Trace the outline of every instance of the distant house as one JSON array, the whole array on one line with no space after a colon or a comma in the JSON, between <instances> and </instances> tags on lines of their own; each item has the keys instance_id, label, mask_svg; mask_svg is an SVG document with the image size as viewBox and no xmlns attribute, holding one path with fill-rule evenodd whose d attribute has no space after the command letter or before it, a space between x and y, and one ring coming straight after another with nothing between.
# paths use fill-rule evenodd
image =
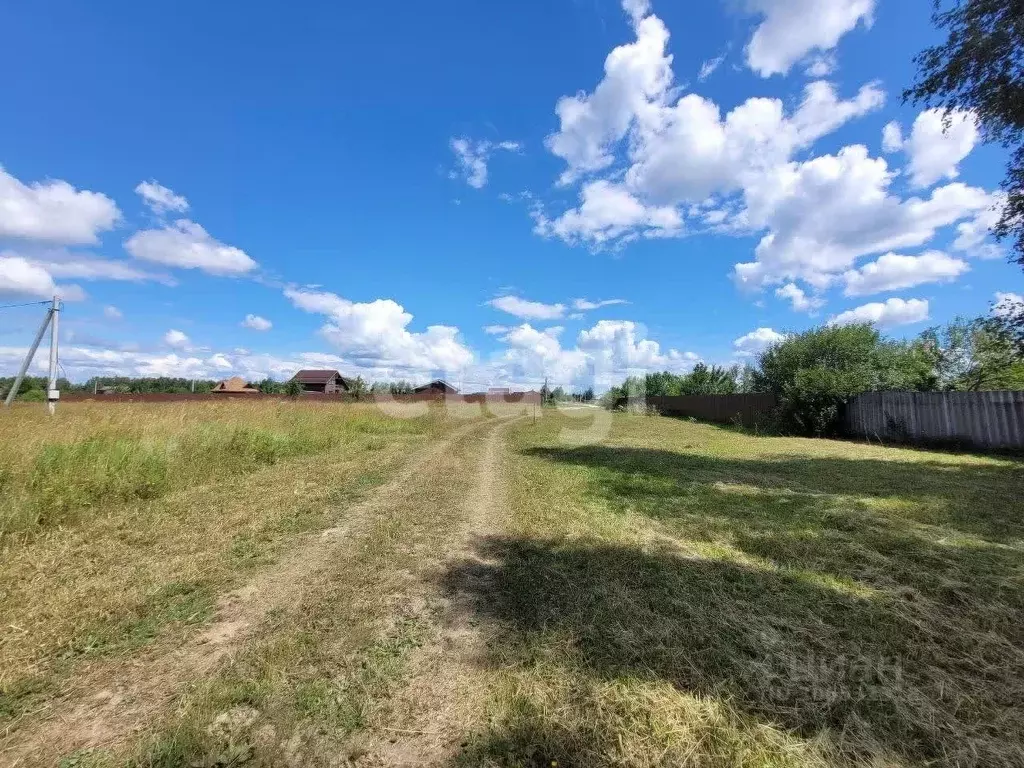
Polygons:
<instances>
[{"instance_id":1,"label":"distant house","mask_svg":"<svg viewBox=\"0 0 1024 768\"><path fill-rule=\"evenodd\" d=\"M297 372L292 380L299 384L304 392L331 394L335 394L349 391L350 387L349 382L336 370L319 370L305 369Z\"/></svg>"},{"instance_id":2,"label":"distant house","mask_svg":"<svg viewBox=\"0 0 1024 768\"><path fill-rule=\"evenodd\" d=\"M253 394L260 393L258 389L254 387L248 386L245 379L236 376L219 382L212 388L211 392L218 393L246 393Z\"/></svg>"},{"instance_id":3,"label":"distant house","mask_svg":"<svg viewBox=\"0 0 1024 768\"><path fill-rule=\"evenodd\" d=\"M511 394L510 388L506 387L490 387L487 392L487 397L503 397L507 396Z\"/></svg>"},{"instance_id":4,"label":"distant house","mask_svg":"<svg viewBox=\"0 0 1024 768\"><path fill-rule=\"evenodd\" d=\"M438 379L416 388L412 391L416 394L425 393L434 393L448 395L458 394L459 390L442 380Z\"/></svg>"}]
</instances>

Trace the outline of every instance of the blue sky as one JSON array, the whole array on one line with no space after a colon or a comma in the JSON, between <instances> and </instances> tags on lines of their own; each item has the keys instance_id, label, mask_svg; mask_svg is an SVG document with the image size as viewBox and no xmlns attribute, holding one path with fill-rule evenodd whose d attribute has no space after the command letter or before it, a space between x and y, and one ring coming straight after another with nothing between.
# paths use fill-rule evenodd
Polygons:
<instances>
[{"instance_id":1,"label":"blue sky","mask_svg":"<svg viewBox=\"0 0 1024 768\"><path fill-rule=\"evenodd\" d=\"M782 334L825 322L872 320L893 335L909 335L959 314L985 314L998 293L1024 293L1024 276L984 234L998 207L1004 154L980 143L971 115L958 115L945 135L938 115L900 105L900 93L913 79L912 55L937 38L924 5L886 0L729 0L689 3L599 0L525 0L512 6L490 3L309 4L297 9L269 3L88 3L10 4L0 13L3 115L0 127L0 304L60 294L64 296L62 365L74 379L110 374L287 377L298 367L330 367L376 379L445 376L470 388L544 380L601 388L630 372L742 361ZM30 338L40 309L0 310L0 366L10 372Z\"/></svg>"}]
</instances>

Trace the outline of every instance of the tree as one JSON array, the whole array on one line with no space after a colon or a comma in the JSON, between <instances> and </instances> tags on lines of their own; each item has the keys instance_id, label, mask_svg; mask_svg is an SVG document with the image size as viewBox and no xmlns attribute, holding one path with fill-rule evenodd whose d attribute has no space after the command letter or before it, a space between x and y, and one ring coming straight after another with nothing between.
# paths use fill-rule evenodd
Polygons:
<instances>
[{"instance_id":1,"label":"tree","mask_svg":"<svg viewBox=\"0 0 1024 768\"><path fill-rule=\"evenodd\" d=\"M992 307L991 323L1009 337L1020 356L1024 358L1024 300L1019 299L1016 295L1008 294Z\"/></svg>"},{"instance_id":2,"label":"tree","mask_svg":"<svg viewBox=\"0 0 1024 768\"><path fill-rule=\"evenodd\" d=\"M945 326L928 329L919 338L933 359L937 389L957 391L978 391L1008 389L1024 389L1024 356L1017 347L1012 332L1004 326L1002 317L997 316L990 318L973 319L957 318Z\"/></svg>"},{"instance_id":3,"label":"tree","mask_svg":"<svg viewBox=\"0 0 1024 768\"><path fill-rule=\"evenodd\" d=\"M271 378L267 377L260 381L256 386L263 394L280 394L283 388L281 384Z\"/></svg>"},{"instance_id":4,"label":"tree","mask_svg":"<svg viewBox=\"0 0 1024 768\"><path fill-rule=\"evenodd\" d=\"M300 396L303 390L301 384L293 378L284 385L284 393L288 396L293 398Z\"/></svg>"},{"instance_id":5,"label":"tree","mask_svg":"<svg viewBox=\"0 0 1024 768\"><path fill-rule=\"evenodd\" d=\"M947 31L949 38L942 44L928 48L914 58L919 70L915 84L903 93L904 101L945 109L947 119L954 110L970 110L975 114L986 140L998 142L1012 151L1003 185L1008 199L994 232L997 238L1013 237L1014 241L1015 261L1024 267L1024 65L1024 0L956 0L952 8L942 11L940 0L935 0L933 20L940 29Z\"/></svg>"},{"instance_id":6,"label":"tree","mask_svg":"<svg viewBox=\"0 0 1024 768\"><path fill-rule=\"evenodd\" d=\"M353 395L356 400L360 399L365 396L368 390L367 384L361 376L358 376L349 381L349 385L348 389L349 393Z\"/></svg>"},{"instance_id":7,"label":"tree","mask_svg":"<svg viewBox=\"0 0 1024 768\"><path fill-rule=\"evenodd\" d=\"M689 374L680 378L679 394L690 395L731 394L736 393L736 381L734 375L727 369L717 366L709 367L703 363L698 363Z\"/></svg>"},{"instance_id":8,"label":"tree","mask_svg":"<svg viewBox=\"0 0 1024 768\"><path fill-rule=\"evenodd\" d=\"M841 406L852 396L868 391L891 390L921 390L929 388L934 381L932 360L923 344L887 341L869 324L854 325L816 328L789 338L760 354L753 384L755 391L774 394L780 401L781 426L785 429L806 435L827 435L837 432Z\"/></svg>"}]
</instances>

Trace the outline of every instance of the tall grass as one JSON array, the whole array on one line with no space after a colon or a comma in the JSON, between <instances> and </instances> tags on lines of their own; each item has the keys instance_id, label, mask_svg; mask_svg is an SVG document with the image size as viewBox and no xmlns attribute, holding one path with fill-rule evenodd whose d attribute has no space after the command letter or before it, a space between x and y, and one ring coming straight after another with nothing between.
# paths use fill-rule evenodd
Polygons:
<instances>
[{"instance_id":1,"label":"tall grass","mask_svg":"<svg viewBox=\"0 0 1024 768\"><path fill-rule=\"evenodd\" d=\"M41 704L82 660L128 651L169 632L182 631L209 618L214 597L242 579L246 569L267 564L288 547L296 535L336 525L356 499L384 480L431 436L445 432L454 420L441 411L410 410L408 414L386 415L372 406L232 402L193 404L80 404L62 406L53 420L27 405L0 413L0 612L6 628L0 633L0 725Z\"/></svg>"},{"instance_id":2,"label":"tall grass","mask_svg":"<svg viewBox=\"0 0 1024 768\"><path fill-rule=\"evenodd\" d=\"M353 435L382 435L424 431L429 419L392 419L370 408L232 402L223 404L79 404L63 407L54 420L45 419L36 410L17 409L0 420L0 536L30 533L57 526L74 525L81 514L98 514L118 503L156 498L171 492L227 476L247 473L287 458L326 452Z\"/></svg>"}]
</instances>

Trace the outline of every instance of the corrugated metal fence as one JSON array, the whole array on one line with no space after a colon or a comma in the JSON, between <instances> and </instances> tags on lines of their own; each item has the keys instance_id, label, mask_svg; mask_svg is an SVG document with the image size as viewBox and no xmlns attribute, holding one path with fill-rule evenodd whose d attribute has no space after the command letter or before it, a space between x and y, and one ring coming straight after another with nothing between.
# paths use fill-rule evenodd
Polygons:
<instances>
[{"instance_id":1,"label":"corrugated metal fence","mask_svg":"<svg viewBox=\"0 0 1024 768\"><path fill-rule=\"evenodd\" d=\"M843 424L846 434L853 437L877 438L889 442L951 443L982 448L1024 448L1024 391L991 391L987 392L884 392L866 393L852 398L846 405L843 416Z\"/></svg>"},{"instance_id":2,"label":"corrugated metal fence","mask_svg":"<svg viewBox=\"0 0 1024 768\"><path fill-rule=\"evenodd\" d=\"M923 444L946 444L987 449L1024 449L1024 391L992 391L988 392L874 392L855 396L843 408L842 431L848 437ZM735 395L649 396L645 402L665 415L754 427L771 423L777 403L775 396L760 394L739 394Z\"/></svg>"},{"instance_id":3,"label":"corrugated metal fence","mask_svg":"<svg viewBox=\"0 0 1024 768\"><path fill-rule=\"evenodd\" d=\"M647 405L655 408L664 415L693 418L713 422L738 424L748 427L753 427L766 422L770 417L777 404L775 396L768 394L735 394L727 395L651 396L646 398Z\"/></svg>"}]
</instances>

